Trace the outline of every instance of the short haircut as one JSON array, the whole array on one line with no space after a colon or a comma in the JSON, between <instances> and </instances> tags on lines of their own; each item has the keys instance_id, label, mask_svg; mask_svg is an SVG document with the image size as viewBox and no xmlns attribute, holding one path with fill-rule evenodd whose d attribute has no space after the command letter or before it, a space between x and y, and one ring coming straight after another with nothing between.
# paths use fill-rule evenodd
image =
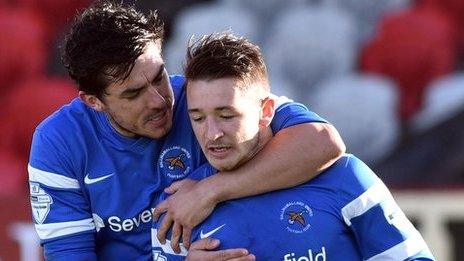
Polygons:
<instances>
[{"instance_id":1,"label":"short haircut","mask_svg":"<svg viewBox=\"0 0 464 261\"><path fill-rule=\"evenodd\" d=\"M129 76L137 58L143 53L148 43L152 42L161 46L164 35L164 26L156 11L150 13L146 16L131 6L105 1L99 1L77 15L71 28L65 37L64 43L62 47L62 61L72 79L76 81L80 90L101 98L108 86L112 83L125 80Z\"/></svg>"},{"instance_id":2,"label":"short haircut","mask_svg":"<svg viewBox=\"0 0 464 261\"><path fill-rule=\"evenodd\" d=\"M269 84L267 71L263 55L259 47L243 37L239 37L229 32L224 32L220 33L215 33L205 36L196 41L190 41L187 52L186 65L184 70L187 81L202 80L213 80L223 78L234 78L243 82L243 89L256 83L264 87L265 91L269 91Z\"/></svg>"}]
</instances>

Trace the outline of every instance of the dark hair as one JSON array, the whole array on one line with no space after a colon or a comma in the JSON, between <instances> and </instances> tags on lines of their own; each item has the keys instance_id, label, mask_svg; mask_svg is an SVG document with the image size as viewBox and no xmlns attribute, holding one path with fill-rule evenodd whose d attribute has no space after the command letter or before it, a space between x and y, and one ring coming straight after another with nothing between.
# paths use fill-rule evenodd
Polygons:
<instances>
[{"instance_id":1,"label":"dark hair","mask_svg":"<svg viewBox=\"0 0 464 261\"><path fill-rule=\"evenodd\" d=\"M266 90L269 90L269 85L267 71L263 56L259 47L243 37L236 36L229 32L223 32L221 33L214 33L203 37L199 40L195 42L191 40L187 52L186 66L184 71L187 81L198 80L211 80L229 77L237 79L244 82L247 87L250 83L262 83Z\"/></svg>"},{"instance_id":2,"label":"dark hair","mask_svg":"<svg viewBox=\"0 0 464 261\"><path fill-rule=\"evenodd\" d=\"M105 1L99 1L77 15L71 28L65 38L62 48L62 61L72 79L76 81L80 90L101 98L107 86L114 82L123 81L129 76L137 58L141 55L149 42L153 42L161 46L164 34L164 27L156 12L151 12L146 16L131 6Z\"/></svg>"}]
</instances>

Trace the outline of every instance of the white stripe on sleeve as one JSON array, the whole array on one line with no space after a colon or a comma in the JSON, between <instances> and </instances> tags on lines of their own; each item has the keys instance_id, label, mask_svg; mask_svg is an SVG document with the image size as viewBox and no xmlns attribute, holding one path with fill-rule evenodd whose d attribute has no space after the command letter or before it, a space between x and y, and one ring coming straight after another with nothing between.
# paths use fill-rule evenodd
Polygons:
<instances>
[{"instance_id":1,"label":"white stripe on sleeve","mask_svg":"<svg viewBox=\"0 0 464 261\"><path fill-rule=\"evenodd\" d=\"M75 221L63 222L44 224L35 224L35 227L40 239L48 239L66 235L68 235L84 231L95 230L95 226L92 217L87 219L79 220Z\"/></svg>"},{"instance_id":2,"label":"white stripe on sleeve","mask_svg":"<svg viewBox=\"0 0 464 261\"><path fill-rule=\"evenodd\" d=\"M345 223L349 226L351 226L351 219L359 216L363 214L376 205L383 201L394 201L392 196L387 187L378 179L374 184L357 198L352 201L345 206L341 210Z\"/></svg>"},{"instance_id":3,"label":"white stripe on sleeve","mask_svg":"<svg viewBox=\"0 0 464 261\"><path fill-rule=\"evenodd\" d=\"M430 252L425 242L421 236L417 231L412 236L408 238L404 241L383 252L372 257L367 260L369 261L391 261L404 260L422 251Z\"/></svg>"},{"instance_id":4,"label":"white stripe on sleeve","mask_svg":"<svg viewBox=\"0 0 464 261\"><path fill-rule=\"evenodd\" d=\"M56 188L73 189L77 189L81 187L76 179L70 178L62 175L40 170L29 165L28 164L29 181L33 182L37 182L47 186Z\"/></svg>"}]
</instances>

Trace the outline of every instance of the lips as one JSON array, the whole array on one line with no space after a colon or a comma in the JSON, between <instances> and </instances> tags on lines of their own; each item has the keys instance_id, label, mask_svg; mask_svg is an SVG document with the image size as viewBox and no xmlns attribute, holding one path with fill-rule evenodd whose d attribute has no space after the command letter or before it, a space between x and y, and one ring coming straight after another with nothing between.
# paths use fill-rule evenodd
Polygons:
<instances>
[{"instance_id":1,"label":"lips","mask_svg":"<svg viewBox=\"0 0 464 261\"><path fill-rule=\"evenodd\" d=\"M224 145L220 145L218 146L209 146L207 147L208 151L208 154L216 158L224 158L231 152L232 148L231 146Z\"/></svg>"},{"instance_id":2,"label":"lips","mask_svg":"<svg viewBox=\"0 0 464 261\"><path fill-rule=\"evenodd\" d=\"M147 123L155 127L160 127L165 125L168 119L168 114L169 116L168 110L164 110L164 111L157 113L151 116L147 119Z\"/></svg>"}]
</instances>

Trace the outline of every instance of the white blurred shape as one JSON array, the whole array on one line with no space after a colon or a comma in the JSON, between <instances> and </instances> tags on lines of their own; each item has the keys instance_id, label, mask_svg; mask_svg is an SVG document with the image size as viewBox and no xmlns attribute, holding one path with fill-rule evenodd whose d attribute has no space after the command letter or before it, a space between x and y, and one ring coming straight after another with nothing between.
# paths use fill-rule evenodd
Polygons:
<instances>
[{"instance_id":1,"label":"white blurred shape","mask_svg":"<svg viewBox=\"0 0 464 261\"><path fill-rule=\"evenodd\" d=\"M282 11L270 29L269 34L263 48L265 53L271 78L283 78L289 80L297 87L296 92L299 96L303 96L310 89L323 80L332 77L342 75L351 71L354 67L356 56L355 50L356 30L353 18L342 10L328 6L300 6L296 8L289 8Z\"/></svg>"},{"instance_id":2,"label":"white blurred shape","mask_svg":"<svg viewBox=\"0 0 464 261\"><path fill-rule=\"evenodd\" d=\"M460 111L464 110L464 73L462 72L440 78L433 82L431 84L426 90L424 101L422 109L411 121L411 129L416 132L421 132L439 124L454 116Z\"/></svg>"},{"instance_id":3,"label":"white blurred shape","mask_svg":"<svg viewBox=\"0 0 464 261\"><path fill-rule=\"evenodd\" d=\"M312 92L308 99L307 105L315 112L323 117L334 125L340 133L347 147L347 151L356 155L366 162L371 164L379 161L393 150L397 143L399 138L399 131L400 125L396 110L398 95L394 84L385 78L373 75L349 75L326 81L320 85L316 92Z\"/></svg>"},{"instance_id":4,"label":"white blurred shape","mask_svg":"<svg viewBox=\"0 0 464 261\"><path fill-rule=\"evenodd\" d=\"M291 82L281 78L275 78L270 80L271 92L272 93L278 96L285 96L293 100L300 102L302 102L303 101L299 100L295 92L295 89Z\"/></svg>"},{"instance_id":5,"label":"white blurred shape","mask_svg":"<svg viewBox=\"0 0 464 261\"><path fill-rule=\"evenodd\" d=\"M8 228L10 237L18 243L20 248L20 260L29 261L37 261L41 260L39 238L34 228L33 224L22 222L12 223Z\"/></svg>"},{"instance_id":6,"label":"white blurred shape","mask_svg":"<svg viewBox=\"0 0 464 261\"><path fill-rule=\"evenodd\" d=\"M185 59L188 42L193 34L197 40L202 36L215 32L219 32L227 30L231 30L234 34L246 37L254 41L256 37L258 28L258 24L254 15L246 9L242 9L236 6L228 5L222 5L217 2L212 4L205 4L197 5L185 10L179 15L173 28L173 32L171 41L167 43L165 53L167 68L170 73L182 73L183 65Z\"/></svg>"},{"instance_id":7,"label":"white blurred shape","mask_svg":"<svg viewBox=\"0 0 464 261\"><path fill-rule=\"evenodd\" d=\"M411 5L411 0L325 0L324 2L335 5L351 13L356 19L357 25L360 32L358 40L359 43L362 43L371 38L377 24L379 20L385 15L389 13L398 11L407 8Z\"/></svg>"}]
</instances>

